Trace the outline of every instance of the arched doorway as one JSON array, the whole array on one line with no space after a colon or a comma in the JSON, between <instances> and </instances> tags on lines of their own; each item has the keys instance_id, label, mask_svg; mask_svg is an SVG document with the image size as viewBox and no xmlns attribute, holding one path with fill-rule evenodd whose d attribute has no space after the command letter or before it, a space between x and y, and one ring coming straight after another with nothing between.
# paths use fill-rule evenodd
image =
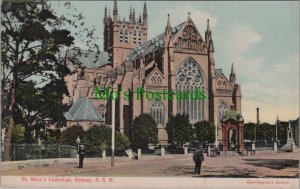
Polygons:
<instances>
[{"instance_id":1,"label":"arched doorway","mask_svg":"<svg viewBox=\"0 0 300 189\"><path fill-rule=\"evenodd\" d=\"M222 134L223 150L227 151L228 150L235 150L237 151L244 150L244 144L243 140L244 140L243 136L244 128L244 120L241 115L241 114L234 110L229 110L226 114L222 119L221 124L222 122Z\"/></svg>"},{"instance_id":2,"label":"arched doorway","mask_svg":"<svg viewBox=\"0 0 300 189\"><path fill-rule=\"evenodd\" d=\"M228 136L227 139L228 139L227 143L229 144L229 148L231 151L236 149L236 148L238 144L237 145L238 140L237 129L235 128L230 128L228 132Z\"/></svg>"}]
</instances>

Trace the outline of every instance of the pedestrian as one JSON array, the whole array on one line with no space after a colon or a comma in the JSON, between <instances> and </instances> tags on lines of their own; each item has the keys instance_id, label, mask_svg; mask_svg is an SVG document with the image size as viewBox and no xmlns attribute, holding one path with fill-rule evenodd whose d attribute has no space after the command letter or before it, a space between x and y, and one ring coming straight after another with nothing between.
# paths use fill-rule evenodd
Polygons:
<instances>
[{"instance_id":1,"label":"pedestrian","mask_svg":"<svg viewBox=\"0 0 300 189\"><path fill-rule=\"evenodd\" d=\"M200 174L201 170L201 165L204 160L203 151L203 147L199 144L197 149L195 150L193 155L193 159L195 163L195 167L194 172L196 174Z\"/></svg>"},{"instance_id":2,"label":"pedestrian","mask_svg":"<svg viewBox=\"0 0 300 189\"><path fill-rule=\"evenodd\" d=\"M255 143L253 141L252 146L252 153L255 157Z\"/></svg>"},{"instance_id":3,"label":"pedestrian","mask_svg":"<svg viewBox=\"0 0 300 189\"><path fill-rule=\"evenodd\" d=\"M83 161L85 157L84 145L80 145L79 152L78 150L79 158L79 168L83 168Z\"/></svg>"}]
</instances>

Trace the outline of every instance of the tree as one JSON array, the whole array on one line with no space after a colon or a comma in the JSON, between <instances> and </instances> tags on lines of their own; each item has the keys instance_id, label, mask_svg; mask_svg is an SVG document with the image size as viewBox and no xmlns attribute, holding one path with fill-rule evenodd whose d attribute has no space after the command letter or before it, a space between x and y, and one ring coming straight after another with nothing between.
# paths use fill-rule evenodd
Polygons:
<instances>
[{"instance_id":1,"label":"tree","mask_svg":"<svg viewBox=\"0 0 300 189\"><path fill-rule=\"evenodd\" d=\"M41 139L42 139L44 143L51 144L55 144L59 143L60 139L61 139L62 133L60 129L50 129L45 132L47 133L41 134Z\"/></svg>"},{"instance_id":2,"label":"tree","mask_svg":"<svg viewBox=\"0 0 300 189\"><path fill-rule=\"evenodd\" d=\"M245 123L244 126L244 139L250 140L254 140L254 128L256 127L256 123L248 122L250 123Z\"/></svg>"},{"instance_id":3,"label":"tree","mask_svg":"<svg viewBox=\"0 0 300 189\"><path fill-rule=\"evenodd\" d=\"M171 143L175 142L179 148L180 147L182 149L184 143L189 142L193 135L192 125L189 122L189 118L188 114L178 114L175 116L170 115L166 128L167 134L168 132L168 137L169 143Z\"/></svg>"},{"instance_id":4,"label":"tree","mask_svg":"<svg viewBox=\"0 0 300 189\"><path fill-rule=\"evenodd\" d=\"M84 144L86 149L86 153L91 154L97 154L101 153L102 150L110 150L111 148L111 134L112 130L109 128L105 126L101 126L93 125L93 126L89 128L89 130L84 133L83 144ZM115 155L124 155L126 149L129 149L130 145L130 144L129 140L127 136L118 132L116 132L115 137Z\"/></svg>"},{"instance_id":5,"label":"tree","mask_svg":"<svg viewBox=\"0 0 300 189\"><path fill-rule=\"evenodd\" d=\"M84 132L83 128L79 125L74 125L70 127L69 127L62 131L62 134L60 142L62 144L66 144L70 145L77 146L76 141L77 137L78 137L82 140L83 140Z\"/></svg>"},{"instance_id":6,"label":"tree","mask_svg":"<svg viewBox=\"0 0 300 189\"><path fill-rule=\"evenodd\" d=\"M211 127L208 121L201 121L197 122L194 126L194 131L196 134L198 142L199 141L205 142L206 141L211 142L209 143L213 142L214 138L213 140L214 132L214 127Z\"/></svg>"},{"instance_id":7,"label":"tree","mask_svg":"<svg viewBox=\"0 0 300 189\"><path fill-rule=\"evenodd\" d=\"M108 128L104 126L100 126L94 125L88 129L84 134L83 141L84 146L85 144L86 153L92 154L96 153L100 153L102 150L106 150L110 149L111 143L111 129Z\"/></svg>"},{"instance_id":8,"label":"tree","mask_svg":"<svg viewBox=\"0 0 300 189\"><path fill-rule=\"evenodd\" d=\"M63 112L66 108L62 103L62 99L63 95L68 95L63 77L71 73L61 56L61 52L72 45L74 40L68 27L79 28L78 37L85 33L87 44L93 44L93 30L85 29L82 14L75 13L69 2L64 3L66 10L61 17L52 9L50 3L43 1L25 2L15 2L7 1L3 2L1 7L2 17L1 21L2 25L1 45L3 78L1 85L2 95L8 108L1 106L2 116L7 115L2 119L8 121L3 123L7 126L6 133L4 156L4 161L9 161L12 132L14 125L20 123L24 124L29 135L35 126L46 119L50 120L59 127L63 125L64 121Z\"/></svg>"},{"instance_id":9,"label":"tree","mask_svg":"<svg viewBox=\"0 0 300 189\"><path fill-rule=\"evenodd\" d=\"M148 144L156 144L158 141L158 133L157 124L156 124L154 119L152 118L150 114L141 114L141 115L135 118L131 126L131 142L134 149L137 149L148 150Z\"/></svg>"},{"instance_id":10,"label":"tree","mask_svg":"<svg viewBox=\"0 0 300 189\"><path fill-rule=\"evenodd\" d=\"M13 127L12 136L12 143L23 143L25 139L25 127L22 125L15 125L14 129Z\"/></svg>"},{"instance_id":11,"label":"tree","mask_svg":"<svg viewBox=\"0 0 300 189\"><path fill-rule=\"evenodd\" d=\"M267 123L263 123L258 125L256 123L252 123L251 122L244 124L244 138L249 140L254 140L254 128L256 128L256 140L261 141L267 140L269 142L273 142L275 139L275 129L276 129L275 125L272 125ZM278 133L280 133L280 129L278 129ZM286 134L286 131L285 132Z\"/></svg>"}]
</instances>

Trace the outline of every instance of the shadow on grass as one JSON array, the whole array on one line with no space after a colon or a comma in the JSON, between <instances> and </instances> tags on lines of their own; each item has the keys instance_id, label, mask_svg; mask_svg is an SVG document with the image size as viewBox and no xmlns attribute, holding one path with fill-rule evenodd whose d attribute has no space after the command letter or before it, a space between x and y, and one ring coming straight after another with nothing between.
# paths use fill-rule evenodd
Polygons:
<instances>
[{"instance_id":1,"label":"shadow on grass","mask_svg":"<svg viewBox=\"0 0 300 189\"><path fill-rule=\"evenodd\" d=\"M177 176L181 176L194 174L194 166L174 166L170 167L166 169L159 169L161 170L154 172L156 173L169 175L170 173L173 174Z\"/></svg>"},{"instance_id":2,"label":"shadow on grass","mask_svg":"<svg viewBox=\"0 0 300 189\"><path fill-rule=\"evenodd\" d=\"M201 168L201 174L199 175L194 175L194 166L173 166L166 169L162 169L158 171L154 172L156 173L168 175L173 174L171 175L178 176L191 176L195 178L202 177L207 177L226 178L258 178L255 176L255 171L248 169L240 169L233 167L228 166L226 169L218 169L206 166Z\"/></svg>"},{"instance_id":3,"label":"shadow on grass","mask_svg":"<svg viewBox=\"0 0 300 189\"><path fill-rule=\"evenodd\" d=\"M226 166L226 169L206 169L204 173L202 174L205 174L200 176L203 177L207 177L224 178L256 178L258 177L253 175L256 175L256 172L252 170L248 169L239 169L234 167L228 166Z\"/></svg>"},{"instance_id":4,"label":"shadow on grass","mask_svg":"<svg viewBox=\"0 0 300 189\"><path fill-rule=\"evenodd\" d=\"M251 165L259 167L264 167L272 169L279 170L287 168L298 168L299 164L299 160L281 159L244 159L245 163Z\"/></svg>"}]
</instances>

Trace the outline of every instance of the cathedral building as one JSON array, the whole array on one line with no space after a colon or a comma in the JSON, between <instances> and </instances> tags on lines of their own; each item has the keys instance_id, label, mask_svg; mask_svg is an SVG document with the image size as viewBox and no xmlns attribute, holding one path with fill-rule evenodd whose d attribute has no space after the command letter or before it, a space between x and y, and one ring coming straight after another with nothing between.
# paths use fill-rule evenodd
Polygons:
<instances>
[{"instance_id":1,"label":"cathedral building","mask_svg":"<svg viewBox=\"0 0 300 189\"><path fill-rule=\"evenodd\" d=\"M130 126L135 117L143 113L149 113L157 123L160 143L166 143L168 138L165 129L169 115L188 113L190 120L192 124L202 120L207 120L214 124L218 133L218 141L222 141L221 122L222 117L232 108L241 113L241 87L236 82L236 76L232 64L231 73L228 80L221 69L217 69L214 57L215 52L212 32L210 28L209 20L207 20L207 27L204 37L201 36L193 21L189 16L183 23L172 25L170 15L166 16L166 27L161 29L163 33L152 39L148 39L148 16L146 3L144 3L143 12L138 18L134 9L130 8L129 19L121 19L118 10L117 1L114 0L113 15L108 14L106 6L103 20L104 28L104 51L99 53L94 52L82 51L82 55L77 59L81 64L80 68L73 65L72 58L77 51L73 49L68 51L66 55L67 63L74 72L74 74L65 78L70 95L64 98L64 102L73 104L66 116L69 125L80 124L86 129L92 124L105 125L110 125L112 121L112 99L98 98L96 88L104 92L106 88L119 92L120 96L115 102L115 119L116 129L122 133L130 135ZM137 99L137 88L142 89L146 92L181 91L194 91L198 88L205 92L206 99L196 99L186 98L179 100L175 97L175 93L168 94L172 97L167 99L159 98L152 98L142 95ZM124 96L124 91L128 91L133 95L129 99Z\"/></svg>"}]
</instances>

